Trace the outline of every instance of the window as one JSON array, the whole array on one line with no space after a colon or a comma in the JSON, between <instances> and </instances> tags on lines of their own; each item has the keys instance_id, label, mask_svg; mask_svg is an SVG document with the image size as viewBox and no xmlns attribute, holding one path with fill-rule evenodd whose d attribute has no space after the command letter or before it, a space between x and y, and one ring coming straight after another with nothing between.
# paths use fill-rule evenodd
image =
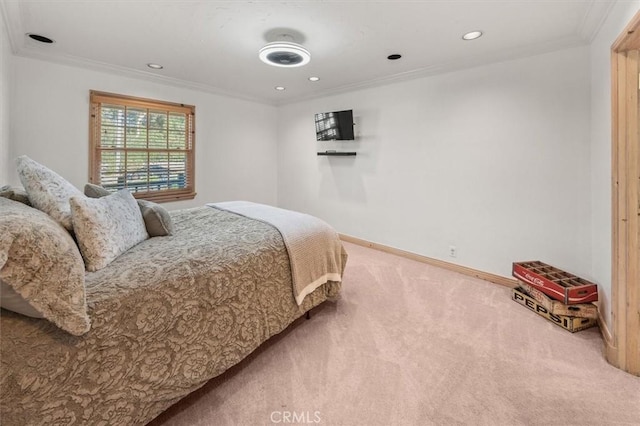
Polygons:
<instances>
[{"instance_id":1,"label":"window","mask_svg":"<svg viewBox=\"0 0 640 426\"><path fill-rule=\"evenodd\" d=\"M100 92L90 91L91 110L90 117L90 148L89 152L90 182L101 185L113 192L125 188L129 189L135 197L160 202L194 199L195 195L195 107L186 105Z\"/></svg>"}]
</instances>

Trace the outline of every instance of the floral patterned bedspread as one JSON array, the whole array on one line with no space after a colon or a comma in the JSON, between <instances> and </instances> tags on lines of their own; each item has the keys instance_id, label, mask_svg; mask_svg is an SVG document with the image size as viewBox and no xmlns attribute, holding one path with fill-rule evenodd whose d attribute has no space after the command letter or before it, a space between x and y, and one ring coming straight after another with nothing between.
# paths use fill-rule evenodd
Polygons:
<instances>
[{"instance_id":1,"label":"floral patterned bedspread","mask_svg":"<svg viewBox=\"0 0 640 426\"><path fill-rule=\"evenodd\" d=\"M86 275L87 301L93 328L86 334L76 338L45 320L29 318L2 309L0 321L0 417L2 425L62 424L122 425L145 424L178 400L237 363L270 337L280 332L306 311L339 293L341 283L329 282L310 294L299 307L293 297L289 259L279 232L265 223L207 207L172 212L176 231L173 236L152 238L137 245L103 269Z\"/></svg>"}]
</instances>

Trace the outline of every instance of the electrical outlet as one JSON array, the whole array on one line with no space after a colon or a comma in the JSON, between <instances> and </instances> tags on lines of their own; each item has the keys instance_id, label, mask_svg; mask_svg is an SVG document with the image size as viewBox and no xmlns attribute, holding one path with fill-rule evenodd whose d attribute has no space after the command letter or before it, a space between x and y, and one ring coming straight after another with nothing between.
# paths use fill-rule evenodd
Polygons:
<instances>
[{"instance_id":1,"label":"electrical outlet","mask_svg":"<svg viewBox=\"0 0 640 426\"><path fill-rule=\"evenodd\" d=\"M454 258L457 257L457 247L452 245L450 246L449 247L449 256Z\"/></svg>"}]
</instances>

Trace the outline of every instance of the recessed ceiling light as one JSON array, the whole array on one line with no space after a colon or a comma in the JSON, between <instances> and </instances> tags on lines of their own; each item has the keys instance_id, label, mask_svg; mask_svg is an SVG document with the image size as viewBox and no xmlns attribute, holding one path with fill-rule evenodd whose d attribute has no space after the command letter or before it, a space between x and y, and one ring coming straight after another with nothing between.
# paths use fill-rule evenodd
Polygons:
<instances>
[{"instance_id":1,"label":"recessed ceiling light","mask_svg":"<svg viewBox=\"0 0 640 426\"><path fill-rule=\"evenodd\" d=\"M30 33L25 34L30 38L36 41L43 43L50 44L54 43L54 40L45 36L43 36L38 34Z\"/></svg>"},{"instance_id":2,"label":"recessed ceiling light","mask_svg":"<svg viewBox=\"0 0 640 426\"><path fill-rule=\"evenodd\" d=\"M150 68L158 70L163 69L163 66L159 64L153 63L149 63L146 65Z\"/></svg>"},{"instance_id":3,"label":"recessed ceiling light","mask_svg":"<svg viewBox=\"0 0 640 426\"><path fill-rule=\"evenodd\" d=\"M286 88L282 86L277 86L276 85L275 90L280 91L284 91Z\"/></svg>"},{"instance_id":4,"label":"recessed ceiling light","mask_svg":"<svg viewBox=\"0 0 640 426\"><path fill-rule=\"evenodd\" d=\"M388 56L387 59L392 60L397 60L401 58L403 56L399 54L392 54Z\"/></svg>"},{"instance_id":5,"label":"recessed ceiling light","mask_svg":"<svg viewBox=\"0 0 640 426\"><path fill-rule=\"evenodd\" d=\"M311 76L313 77L309 77L308 79L313 82L316 82L320 80L320 78L315 76Z\"/></svg>"},{"instance_id":6,"label":"recessed ceiling light","mask_svg":"<svg viewBox=\"0 0 640 426\"><path fill-rule=\"evenodd\" d=\"M465 40L473 40L478 38L482 36L483 35L482 31L479 31L475 30L477 31L472 31L465 34L461 37Z\"/></svg>"},{"instance_id":7,"label":"recessed ceiling light","mask_svg":"<svg viewBox=\"0 0 640 426\"><path fill-rule=\"evenodd\" d=\"M303 66L309 63L311 58L310 52L301 45L292 42L282 41L269 43L259 50L259 58L264 62L269 65L281 67L298 67Z\"/></svg>"}]
</instances>

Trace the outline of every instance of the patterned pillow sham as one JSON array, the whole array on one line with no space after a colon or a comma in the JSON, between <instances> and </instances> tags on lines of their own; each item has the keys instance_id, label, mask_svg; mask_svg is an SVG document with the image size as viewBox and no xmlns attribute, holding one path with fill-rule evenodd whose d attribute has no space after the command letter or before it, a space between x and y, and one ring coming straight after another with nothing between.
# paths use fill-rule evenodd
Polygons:
<instances>
[{"instance_id":1,"label":"patterned pillow sham","mask_svg":"<svg viewBox=\"0 0 640 426\"><path fill-rule=\"evenodd\" d=\"M74 335L81 335L87 332L90 326L86 303L84 282L85 272L82 258L75 243L68 232L52 218L45 213L21 203L0 197L0 256L0 280L9 286L33 308L45 318L64 330ZM11 309L10 304L6 306L4 300L1 307Z\"/></svg>"},{"instance_id":2,"label":"patterned pillow sham","mask_svg":"<svg viewBox=\"0 0 640 426\"><path fill-rule=\"evenodd\" d=\"M173 222L168 211L160 205L146 200L137 200L139 206L144 220L146 229L150 237L173 235L174 227ZM98 198L112 194L103 187L95 184L87 183L84 188L84 194L89 197L94 198Z\"/></svg>"},{"instance_id":3,"label":"patterned pillow sham","mask_svg":"<svg viewBox=\"0 0 640 426\"><path fill-rule=\"evenodd\" d=\"M88 271L96 271L105 267L128 249L149 238L142 215L134 197L128 190L124 189L105 197L99 198L88 198L83 195L72 197L70 202L74 232Z\"/></svg>"},{"instance_id":4,"label":"patterned pillow sham","mask_svg":"<svg viewBox=\"0 0 640 426\"><path fill-rule=\"evenodd\" d=\"M48 168L24 155L17 158L17 170L21 181L27 193L32 205L38 209L48 214L65 227L69 232L73 230L72 226L69 199L73 196L81 196L83 193L62 177Z\"/></svg>"}]
</instances>

